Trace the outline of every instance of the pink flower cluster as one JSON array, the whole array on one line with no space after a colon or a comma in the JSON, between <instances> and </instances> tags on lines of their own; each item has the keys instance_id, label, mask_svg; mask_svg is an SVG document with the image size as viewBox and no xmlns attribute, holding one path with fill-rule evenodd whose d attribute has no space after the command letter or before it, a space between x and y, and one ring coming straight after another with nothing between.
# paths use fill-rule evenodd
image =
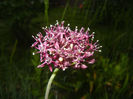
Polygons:
<instances>
[{"instance_id":1,"label":"pink flower cluster","mask_svg":"<svg viewBox=\"0 0 133 99\"><path fill-rule=\"evenodd\" d=\"M44 37L41 33L38 33L36 37L34 35L33 37L35 40L34 44L32 44L32 47L34 47L39 51L35 53L40 53L40 61L42 64L37 67L40 67L49 66L50 71L52 71L52 67L59 68L63 69L64 70L68 68L69 67L77 68L81 68L83 69L87 68L87 65L84 64L92 64L96 61L95 60L93 57L95 51L99 51L100 52L99 48L102 47L97 44L98 40L94 43L93 42L94 36L94 32L91 34L89 34L89 27L86 32L85 29L82 27L78 32L77 26L76 26L74 31L70 29L69 24L67 25L69 26L64 27L64 21L62 21L60 25L58 22L57 20L57 23L54 25L50 25L50 27L48 28L43 28L46 34ZM35 54L34 52L33 54Z\"/></svg>"}]
</instances>

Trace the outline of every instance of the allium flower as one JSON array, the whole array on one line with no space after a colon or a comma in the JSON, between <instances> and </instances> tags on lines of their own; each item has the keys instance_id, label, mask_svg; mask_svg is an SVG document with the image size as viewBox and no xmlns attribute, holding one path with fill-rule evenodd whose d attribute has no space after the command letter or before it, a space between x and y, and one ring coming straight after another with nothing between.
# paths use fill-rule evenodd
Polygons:
<instances>
[{"instance_id":1,"label":"allium flower","mask_svg":"<svg viewBox=\"0 0 133 99\"><path fill-rule=\"evenodd\" d=\"M40 67L49 66L50 71L52 71L52 66L54 66L56 68L60 68L64 70L68 68L69 67L77 68L81 68L83 69L87 68L86 63L91 64L92 64L96 61L95 60L93 57L95 51L100 51L98 52L102 51L98 49L101 47L98 43L98 39L97 41L93 43L94 36L94 32L91 34L89 34L89 29L88 27L87 31L83 31L86 30L82 27L78 32L77 26L76 26L74 31L70 29L69 24L67 25L69 26L64 27L64 21L62 21L60 25L58 22L57 20L57 23L54 25L50 25L50 27L48 28L43 28L46 34L44 37L41 33L38 33L36 37L34 35L33 37L35 40L34 44L32 44L32 47L36 48L38 51L39 52L35 52L40 54L40 61L42 64L38 66L38 68ZM35 54L34 52L33 54Z\"/></svg>"}]
</instances>

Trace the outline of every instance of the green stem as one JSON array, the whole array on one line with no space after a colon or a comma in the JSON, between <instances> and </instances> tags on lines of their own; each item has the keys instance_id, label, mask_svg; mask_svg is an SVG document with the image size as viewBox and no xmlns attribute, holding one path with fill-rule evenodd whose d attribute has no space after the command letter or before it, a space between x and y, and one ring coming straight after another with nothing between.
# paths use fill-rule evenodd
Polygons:
<instances>
[{"instance_id":1,"label":"green stem","mask_svg":"<svg viewBox=\"0 0 133 99\"><path fill-rule=\"evenodd\" d=\"M44 19L44 23L46 21L47 26L49 22L48 16L48 12L49 4L49 0L44 0L44 15L45 13Z\"/></svg>"},{"instance_id":2,"label":"green stem","mask_svg":"<svg viewBox=\"0 0 133 99\"><path fill-rule=\"evenodd\" d=\"M57 67L53 72L53 73L50 78L48 82L46 90L45 97L44 99L48 99L48 96L50 91L51 85L56 75L59 70Z\"/></svg>"}]
</instances>

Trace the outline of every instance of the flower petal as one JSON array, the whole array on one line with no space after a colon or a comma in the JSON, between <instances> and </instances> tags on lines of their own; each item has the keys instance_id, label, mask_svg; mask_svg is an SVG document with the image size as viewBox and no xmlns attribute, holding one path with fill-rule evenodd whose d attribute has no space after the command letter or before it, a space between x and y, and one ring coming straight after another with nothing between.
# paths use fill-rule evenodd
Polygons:
<instances>
[{"instance_id":1,"label":"flower petal","mask_svg":"<svg viewBox=\"0 0 133 99\"><path fill-rule=\"evenodd\" d=\"M49 65L49 68L51 72L53 71L52 67L53 66Z\"/></svg>"},{"instance_id":2,"label":"flower petal","mask_svg":"<svg viewBox=\"0 0 133 99\"><path fill-rule=\"evenodd\" d=\"M59 45L57 41L55 44L55 48L58 49L59 49Z\"/></svg>"},{"instance_id":3,"label":"flower petal","mask_svg":"<svg viewBox=\"0 0 133 99\"><path fill-rule=\"evenodd\" d=\"M95 61L95 59L93 59L88 62L89 64L93 64Z\"/></svg>"},{"instance_id":4,"label":"flower petal","mask_svg":"<svg viewBox=\"0 0 133 99\"><path fill-rule=\"evenodd\" d=\"M86 69L88 67L84 64L82 64L81 67L82 69Z\"/></svg>"},{"instance_id":5,"label":"flower petal","mask_svg":"<svg viewBox=\"0 0 133 99\"><path fill-rule=\"evenodd\" d=\"M37 66L37 68L41 68L45 66L45 62L43 63L42 64Z\"/></svg>"}]
</instances>

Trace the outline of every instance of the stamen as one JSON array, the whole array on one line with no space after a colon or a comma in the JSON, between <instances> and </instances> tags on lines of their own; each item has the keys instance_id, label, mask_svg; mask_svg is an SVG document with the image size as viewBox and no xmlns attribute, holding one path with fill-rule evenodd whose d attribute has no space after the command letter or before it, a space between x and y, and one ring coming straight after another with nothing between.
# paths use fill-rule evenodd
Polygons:
<instances>
[{"instance_id":1,"label":"stamen","mask_svg":"<svg viewBox=\"0 0 133 99\"><path fill-rule=\"evenodd\" d=\"M35 55L34 51L32 54L33 55Z\"/></svg>"},{"instance_id":2,"label":"stamen","mask_svg":"<svg viewBox=\"0 0 133 99\"><path fill-rule=\"evenodd\" d=\"M59 57L59 61L62 62L63 60L63 58L61 57Z\"/></svg>"}]
</instances>

